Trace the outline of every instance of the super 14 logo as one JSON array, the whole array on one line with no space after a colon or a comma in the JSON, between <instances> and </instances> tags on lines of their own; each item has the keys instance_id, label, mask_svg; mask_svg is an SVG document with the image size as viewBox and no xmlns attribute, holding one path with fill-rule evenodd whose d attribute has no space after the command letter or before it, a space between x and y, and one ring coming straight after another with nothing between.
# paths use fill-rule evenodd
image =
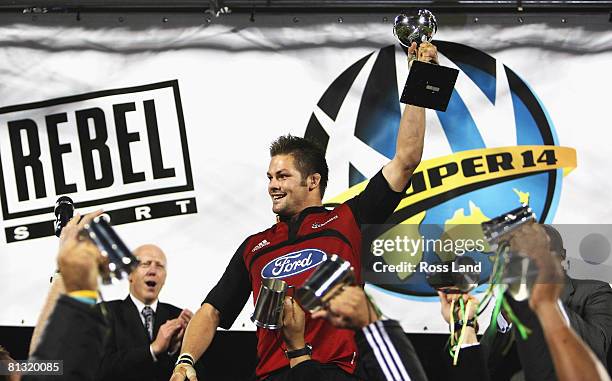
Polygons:
<instances>
[{"instance_id":1,"label":"super 14 logo","mask_svg":"<svg viewBox=\"0 0 612 381\"><path fill-rule=\"evenodd\" d=\"M149 203L135 200L145 197L193 190L193 184L179 89L177 80L142 86L109 90L32 103L0 108L0 198L3 220L12 222L4 225L7 243L53 235L51 212L58 196L67 195L73 199L78 208L121 202L122 208L107 211L114 225L167 216L197 212L195 198L166 199ZM32 222L38 215L41 220Z\"/></svg>"}]
</instances>

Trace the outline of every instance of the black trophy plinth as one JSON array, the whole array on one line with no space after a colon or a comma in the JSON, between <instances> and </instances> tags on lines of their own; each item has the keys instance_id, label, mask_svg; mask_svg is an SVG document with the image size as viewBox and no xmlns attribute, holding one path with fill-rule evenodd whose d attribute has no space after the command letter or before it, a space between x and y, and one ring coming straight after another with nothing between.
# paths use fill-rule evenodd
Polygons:
<instances>
[{"instance_id":1,"label":"black trophy plinth","mask_svg":"<svg viewBox=\"0 0 612 381\"><path fill-rule=\"evenodd\" d=\"M401 103L408 104L441 111L446 111L459 73L457 69L447 67L415 60L412 65L400 99Z\"/></svg>"}]
</instances>

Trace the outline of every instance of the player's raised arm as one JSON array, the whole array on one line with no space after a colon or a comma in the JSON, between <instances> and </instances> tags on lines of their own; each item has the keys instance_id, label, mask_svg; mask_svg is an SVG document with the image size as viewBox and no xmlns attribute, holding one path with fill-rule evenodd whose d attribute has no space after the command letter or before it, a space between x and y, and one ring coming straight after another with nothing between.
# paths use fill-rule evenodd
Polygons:
<instances>
[{"instance_id":1,"label":"player's raised arm","mask_svg":"<svg viewBox=\"0 0 612 381\"><path fill-rule=\"evenodd\" d=\"M404 191L410 177L420 162L423 150L425 127L425 110L421 107L410 105L406 105L401 119L396 146L396 153L393 159L383 169L383 174L392 189L397 192ZM419 61L429 62L432 61L437 62L437 50L435 46L429 43L424 42L419 47L417 56ZM409 50L410 54L416 50L416 43Z\"/></svg>"}]
</instances>

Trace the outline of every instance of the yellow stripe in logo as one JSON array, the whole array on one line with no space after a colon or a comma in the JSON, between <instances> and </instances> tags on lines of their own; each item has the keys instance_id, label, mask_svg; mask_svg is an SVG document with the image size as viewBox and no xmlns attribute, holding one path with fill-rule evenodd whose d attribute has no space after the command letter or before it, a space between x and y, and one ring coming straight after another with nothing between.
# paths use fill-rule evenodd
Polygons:
<instances>
[{"instance_id":1,"label":"yellow stripe in logo","mask_svg":"<svg viewBox=\"0 0 612 381\"><path fill-rule=\"evenodd\" d=\"M464 186L484 183L493 179L501 180L520 175L558 169L563 169L564 177L577 166L576 150L572 148L557 146L512 146L464 151L438 158L422 161L411 178L411 187L406 191L407 195L398 206L397 211L411 204L425 200ZM326 203L341 203L353 197L363 191L368 181L355 185L339 195L332 198Z\"/></svg>"}]
</instances>

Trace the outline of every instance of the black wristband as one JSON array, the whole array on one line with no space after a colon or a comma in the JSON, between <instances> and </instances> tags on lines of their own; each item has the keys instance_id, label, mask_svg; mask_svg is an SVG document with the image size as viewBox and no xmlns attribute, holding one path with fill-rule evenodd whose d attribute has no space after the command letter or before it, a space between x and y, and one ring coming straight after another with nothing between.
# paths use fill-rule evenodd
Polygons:
<instances>
[{"instance_id":1,"label":"black wristband","mask_svg":"<svg viewBox=\"0 0 612 381\"><path fill-rule=\"evenodd\" d=\"M291 351L285 350L285 354L288 359L291 359L306 355L312 355L312 346L309 344L305 344L307 345L303 348Z\"/></svg>"},{"instance_id":2,"label":"black wristband","mask_svg":"<svg viewBox=\"0 0 612 381\"><path fill-rule=\"evenodd\" d=\"M477 332L478 330L478 323L475 319L471 319L467 321L466 326L469 327L473 327ZM456 332L461 331L462 328L464 323L463 320L459 320L455 322L455 326L454 327Z\"/></svg>"}]
</instances>

